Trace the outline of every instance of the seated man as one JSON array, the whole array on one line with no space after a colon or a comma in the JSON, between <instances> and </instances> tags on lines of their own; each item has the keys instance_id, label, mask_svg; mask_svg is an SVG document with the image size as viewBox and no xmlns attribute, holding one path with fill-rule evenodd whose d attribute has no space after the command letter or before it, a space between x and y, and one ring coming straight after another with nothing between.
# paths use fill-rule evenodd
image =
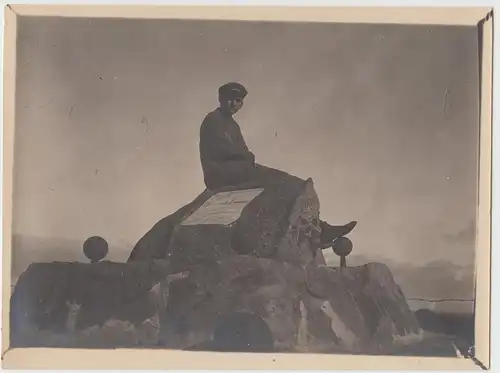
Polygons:
<instances>
[{"instance_id":1,"label":"seated man","mask_svg":"<svg viewBox=\"0 0 500 373\"><path fill-rule=\"evenodd\" d=\"M232 82L219 87L219 107L207 115L203 121L200 130L200 156L206 187L211 190L222 188L227 186L243 184L256 188L266 182L261 177L264 173L265 167L255 163L255 156L248 148L238 124L233 117L242 107L244 99L248 93L244 86L238 83ZM322 221L320 224L322 245L328 246L335 238L349 234L358 222L353 221L345 225L339 226L334 226Z\"/></svg>"}]
</instances>

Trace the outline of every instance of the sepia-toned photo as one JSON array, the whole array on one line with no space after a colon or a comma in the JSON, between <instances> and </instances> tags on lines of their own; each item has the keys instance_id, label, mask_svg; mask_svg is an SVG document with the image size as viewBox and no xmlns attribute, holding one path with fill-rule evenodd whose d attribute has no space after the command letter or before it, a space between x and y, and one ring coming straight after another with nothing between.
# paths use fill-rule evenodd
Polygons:
<instances>
[{"instance_id":1,"label":"sepia-toned photo","mask_svg":"<svg viewBox=\"0 0 500 373\"><path fill-rule=\"evenodd\" d=\"M386 356L467 359L480 369L490 364L476 357L477 292L481 130L482 24L467 25L207 19L167 19L75 16L19 16L16 21L15 70L15 106L10 235L10 294L3 294L9 304L9 349L33 348L103 350L125 349L264 354Z\"/></svg>"}]
</instances>

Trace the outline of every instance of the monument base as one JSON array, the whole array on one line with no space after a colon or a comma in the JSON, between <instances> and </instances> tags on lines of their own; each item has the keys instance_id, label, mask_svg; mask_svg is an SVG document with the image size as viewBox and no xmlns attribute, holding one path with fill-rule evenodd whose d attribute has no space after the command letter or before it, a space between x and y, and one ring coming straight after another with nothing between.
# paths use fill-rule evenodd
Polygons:
<instances>
[{"instance_id":1,"label":"monument base","mask_svg":"<svg viewBox=\"0 0 500 373\"><path fill-rule=\"evenodd\" d=\"M20 277L11 300L11 347L55 347L96 348L141 347L179 349L231 350L238 346L242 351L267 349L276 352L387 353L419 336L421 330L400 289L395 283L389 270L384 264L374 263L340 270L311 264L306 267L270 259L239 255L209 264L188 266L180 268L165 260L148 263L46 263L34 264ZM231 335L231 330L235 330L235 320L242 320L239 326L254 325L238 335Z\"/></svg>"}]
</instances>

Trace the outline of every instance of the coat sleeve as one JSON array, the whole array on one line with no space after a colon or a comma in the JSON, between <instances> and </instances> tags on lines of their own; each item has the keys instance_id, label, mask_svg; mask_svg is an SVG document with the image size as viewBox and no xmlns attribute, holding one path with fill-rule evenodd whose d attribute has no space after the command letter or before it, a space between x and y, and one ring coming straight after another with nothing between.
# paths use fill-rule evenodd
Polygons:
<instances>
[{"instance_id":1,"label":"coat sleeve","mask_svg":"<svg viewBox=\"0 0 500 373\"><path fill-rule=\"evenodd\" d=\"M204 158L206 158L216 162L241 161L246 161L253 164L255 160L254 154L250 151L244 142L234 142L228 137L224 131L224 126L219 126L213 118L207 117L203 123L200 130L200 143Z\"/></svg>"}]
</instances>

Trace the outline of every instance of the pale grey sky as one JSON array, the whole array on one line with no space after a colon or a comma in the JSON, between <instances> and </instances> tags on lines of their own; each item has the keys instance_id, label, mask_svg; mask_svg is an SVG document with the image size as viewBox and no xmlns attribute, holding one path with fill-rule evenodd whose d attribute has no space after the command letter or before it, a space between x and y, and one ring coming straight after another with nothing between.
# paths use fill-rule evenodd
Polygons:
<instances>
[{"instance_id":1,"label":"pale grey sky","mask_svg":"<svg viewBox=\"0 0 500 373\"><path fill-rule=\"evenodd\" d=\"M14 233L31 236L67 238L82 241L90 235L101 235L113 245L124 245L124 259L134 244L156 221L189 202L204 189L198 152L199 127L205 114L216 106L216 88L228 81L241 81L250 91L243 109L236 118L257 161L304 178L312 177L321 201L321 217L333 224L356 220L360 221L352 236L355 252L369 257L371 252L418 263L445 258L464 265L473 261L478 122L477 33L474 27L441 27L382 25L329 25L198 22L151 20L32 18L22 17L19 22L15 167Z\"/></svg>"}]
</instances>

